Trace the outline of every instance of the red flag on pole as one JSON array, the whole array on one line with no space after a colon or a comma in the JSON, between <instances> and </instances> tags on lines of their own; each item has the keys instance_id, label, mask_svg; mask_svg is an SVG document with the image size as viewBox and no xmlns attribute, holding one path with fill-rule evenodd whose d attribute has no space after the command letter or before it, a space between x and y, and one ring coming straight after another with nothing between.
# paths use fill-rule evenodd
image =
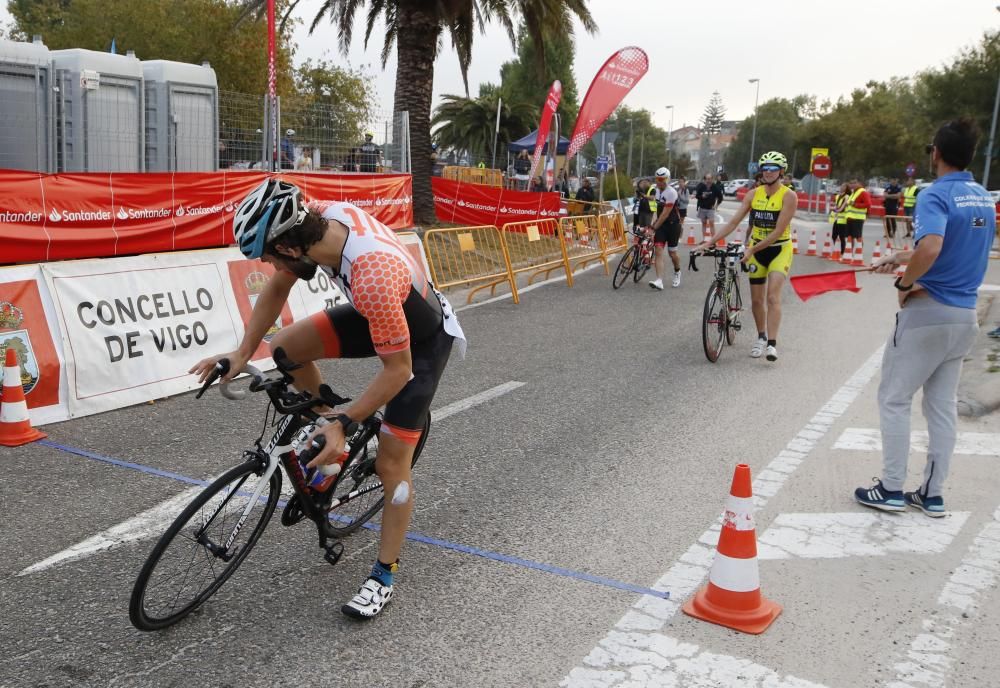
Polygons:
<instances>
[{"instance_id":1,"label":"red flag on pole","mask_svg":"<svg viewBox=\"0 0 1000 688\"><path fill-rule=\"evenodd\" d=\"M529 176L533 177L539 161L548 136L552 117L556 110L561 99L562 91L561 81L555 80L552 85L548 94L543 108L540 122L537 131L536 140L536 144L533 155Z\"/></svg>"},{"instance_id":2,"label":"red flag on pole","mask_svg":"<svg viewBox=\"0 0 1000 688\"><path fill-rule=\"evenodd\" d=\"M276 90L276 65L275 61L276 41L275 12L275 0L267 0L267 21L268 41L267 45L269 118L268 127L270 131L270 148L268 152L271 168L275 171L280 169L278 134L277 99Z\"/></svg>"},{"instance_id":3,"label":"red flag on pole","mask_svg":"<svg viewBox=\"0 0 1000 688\"><path fill-rule=\"evenodd\" d=\"M637 47L627 47L622 49L606 61L591 84L583 101L570 142L567 153L567 160L571 159L589 140L647 71L648 67L648 58L645 52Z\"/></svg>"},{"instance_id":4,"label":"red flag on pole","mask_svg":"<svg viewBox=\"0 0 1000 688\"><path fill-rule=\"evenodd\" d=\"M796 293L803 302L811 298L832 291L848 291L856 293L862 289L857 286L856 278L857 270L837 271L793 276L788 279Z\"/></svg>"}]
</instances>

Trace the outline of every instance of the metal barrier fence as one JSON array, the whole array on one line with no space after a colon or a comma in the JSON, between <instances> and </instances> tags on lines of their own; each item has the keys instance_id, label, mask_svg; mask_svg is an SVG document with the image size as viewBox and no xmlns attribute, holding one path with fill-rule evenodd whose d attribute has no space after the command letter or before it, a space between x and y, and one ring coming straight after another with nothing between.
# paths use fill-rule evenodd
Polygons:
<instances>
[{"instance_id":1,"label":"metal barrier fence","mask_svg":"<svg viewBox=\"0 0 1000 688\"><path fill-rule=\"evenodd\" d=\"M571 270L584 267L588 264L597 261L603 263L605 274L610 274L607 259L607 243L597 215L582 215L574 217L565 217L560 219L560 230Z\"/></svg>"},{"instance_id":2,"label":"metal barrier fence","mask_svg":"<svg viewBox=\"0 0 1000 688\"><path fill-rule=\"evenodd\" d=\"M905 230L904 234L909 235L913 233L913 219L911 216L899 215L887 215L883 217L884 236L891 237L896 236L901 224Z\"/></svg>"},{"instance_id":3,"label":"metal barrier fence","mask_svg":"<svg viewBox=\"0 0 1000 688\"><path fill-rule=\"evenodd\" d=\"M560 237L559 224L554 218L508 223L503 226L501 234L510 263L511 274L531 272L528 282L530 285L538 275L543 274L547 278L552 271L564 269L568 286L573 287L573 278L565 245Z\"/></svg>"},{"instance_id":4,"label":"metal barrier fence","mask_svg":"<svg viewBox=\"0 0 1000 688\"><path fill-rule=\"evenodd\" d=\"M429 229L424 234L424 241L433 282L440 289L486 282L471 289L466 302L471 303L474 293L489 287L491 295L495 294L497 286L506 282L510 288L514 303L519 303L516 281L500 230L493 226Z\"/></svg>"},{"instance_id":5,"label":"metal barrier fence","mask_svg":"<svg viewBox=\"0 0 1000 688\"><path fill-rule=\"evenodd\" d=\"M446 179L467 183L480 184L495 187L500 187L504 185L504 176L501 170L486 168L455 166L447 166L443 168L441 176Z\"/></svg>"},{"instance_id":6,"label":"metal barrier fence","mask_svg":"<svg viewBox=\"0 0 1000 688\"><path fill-rule=\"evenodd\" d=\"M620 212L612 210L610 213L600 214L599 219L601 229L605 237L607 251L612 253L626 246L626 233L624 219Z\"/></svg>"}]
</instances>

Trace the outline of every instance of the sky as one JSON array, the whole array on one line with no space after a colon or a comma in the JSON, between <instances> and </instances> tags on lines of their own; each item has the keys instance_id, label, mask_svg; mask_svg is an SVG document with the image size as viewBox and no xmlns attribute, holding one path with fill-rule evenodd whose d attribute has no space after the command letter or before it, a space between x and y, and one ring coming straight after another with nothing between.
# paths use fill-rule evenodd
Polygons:
<instances>
[{"instance_id":1,"label":"sky","mask_svg":"<svg viewBox=\"0 0 1000 688\"><path fill-rule=\"evenodd\" d=\"M729 119L741 120L753 113L756 86L747 80L759 77L759 101L808 93L833 101L872 80L885 80L895 76L907 76L948 63L964 48L979 42L985 30L1000 26L996 0L840 0L836 3L817 0L772 0L766 4L750 0L718 0L703 3L668 0L589 0L588 6L600 30L590 37L577 24L575 74L580 100L603 62L621 47L636 45L649 55L650 70L624 100L629 107L649 109L657 126L669 129L672 115L666 106L673 105L673 129L697 123L714 90L720 93ZM395 76L395 57L382 69L379 58L385 29L377 26L367 50L363 44L365 11L359 12L354 41L346 58L339 52L336 35L326 19L311 37L306 29L323 0L301 0L296 15L304 19L295 30L296 62L324 57L344 66L364 69L374 79L380 110L391 111ZM499 66L514 55L508 37L498 25L493 24L475 38L469 77L470 89L474 96L480 82L499 82ZM464 90L456 56L447 37L435 66L434 101L437 105L442 93L462 94ZM4 2L0 9L0 24L10 22ZM538 93L539 111L546 93Z\"/></svg>"}]
</instances>

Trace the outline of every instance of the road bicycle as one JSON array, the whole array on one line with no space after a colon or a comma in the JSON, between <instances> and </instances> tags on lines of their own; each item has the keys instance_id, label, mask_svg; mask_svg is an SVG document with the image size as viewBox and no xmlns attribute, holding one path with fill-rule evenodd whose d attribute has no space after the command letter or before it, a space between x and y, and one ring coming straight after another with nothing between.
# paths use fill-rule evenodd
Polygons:
<instances>
[{"instance_id":1,"label":"road bicycle","mask_svg":"<svg viewBox=\"0 0 1000 688\"><path fill-rule=\"evenodd\" d=\"M710 362L716 362L721 354L724 344L733 345L736 334L741 328L742 299L739 281L739 273L747 268L741 263L745 252L745 246L739 242L731 242L724 248L713 248L691 253L689 267L697 271L695 261L698 254L715 258L715 277L706 294L702 322L702 337L704 352Z\"/></svg>"},{"instance_id":2,"label":"road bicycle","mask_svg":"<svg viewBox=\"0 0 1000 688\"><path fill-rule=\"evenodd\" d=\"M335 566L345 550L339 539L357 530L379 512L384 504L384 489L374 469L382 420L378 413L345 430L347 456L333 483L323 493L311 487L316 470L303 468L326 443L322 434L309 444L305 440L314 429L328 421L315 411L316 407L334 407L350 402L323 384L318 397L292 389L292 371L298 368L279 347L273 353L278 375L269 377L249 364L240 371L250 376L249 392L265 392L270 401L265 412L264 425L252 448L242 453L243 462L220 475L196 496L164 532L144 563L133 588L129 608L130 621L138 630L156 631L177 623L208 600L237 570L262 535L280 501L283 471L291 483L292 495L284 504L280 523L289 527L307 518L315 524L325 560ZM200 398L213 382L229 371L229 360L221 359L195 398ZM220 385L221 395L234 400L244 399L247 391L231 389L228 382ZM429 413L411 463L418 460L430 429ZM262 441L271 427L275 430L266 445Z\"/></svg>"},{"instance_id":3,"label":"road bicycle","mask_svg":"<svg viewBox=\"0 0 1000 688\"><path fill-rule=\"evenodd\" d=\"M613 288L618 289L626 282L630 273L632 274L634 283L638 283L652 266L654 257L652 233L646 228L634 228L629 231L634 237L633 245L624 253L619 261L612 279Z\"/></svg>"}]
</instances>

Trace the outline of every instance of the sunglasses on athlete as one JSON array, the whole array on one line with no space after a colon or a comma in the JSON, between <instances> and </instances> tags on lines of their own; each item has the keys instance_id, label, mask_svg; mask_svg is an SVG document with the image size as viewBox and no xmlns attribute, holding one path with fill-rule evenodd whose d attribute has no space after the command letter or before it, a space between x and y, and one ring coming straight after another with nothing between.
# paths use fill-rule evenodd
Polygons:
<instances>
[{"instance_id":1,"label":"sunglasses on athlete","mask_svg":"<svg viewBox=\"0 0 1000 688\"><path fill-rule=\"evenodd\" d=\"M778 165L765 164L767 165L761 165L760 170L763 172L770 172L781 171L782 168Z\"/></svg>"}]
</instances>

